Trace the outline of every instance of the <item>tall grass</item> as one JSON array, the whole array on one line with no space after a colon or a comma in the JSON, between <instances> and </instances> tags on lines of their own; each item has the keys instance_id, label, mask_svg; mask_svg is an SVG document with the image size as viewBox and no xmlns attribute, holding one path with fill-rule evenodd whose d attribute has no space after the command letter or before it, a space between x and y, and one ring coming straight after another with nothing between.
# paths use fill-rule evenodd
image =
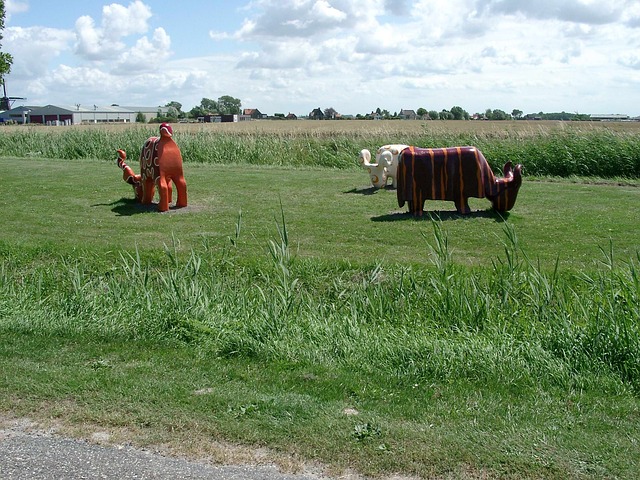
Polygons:
<instances>
[{"instance_id":1,"label":"tall grass","mask_svg":"<svg viewBox=\"0 0 640 480\"><path fill-rule=\"evenodd\" d=\"M179 341L195 345L212 355L308 363L330 367L340 366L366 373L372 372L405 382L457 379L509 388L568 386L640 389L640 274L640 255L626 263L615 262L613 245L603 251L602 260L587 272L563 272L557 268L542 268L520 248L515 230L505 223L504 254L494 260L492 269L472 269L453 264L446 236L435 220L432 235L426 234L423 252L431 258L433 267L384 266L380 264L354 268L347 262L330 263L298 258L292 251L285 218L281 216L262 257L250 262L235 257L233 237L224 249L200 248L181 255L175 238L163 258L142 260L139 254L122 254L118 263L110 267L90 255L44 260L11 250L3 254L0 266L0 324L3 329L53 335L88 335L110 339ZM240 214L235 239L240 231Z\"/></svg>"},{"instance_id":2,"label":"tall grass","mask_svg":"<svg viewBox=\"0 0 640 480\"><path fill-rule=\"evenodd\" d=\"M496 172L507 160L524 164L527 175L544 176L592 176L606 178L619 177L640 178L640 136L636 130L596 127L588 123L541 125L524 122L493 122L488 128L481 122L400 122L384 123L356 121L351 122L276 122L281 128L260 128L265 123L255 122L258 126L246 127L221 126L176 127L175 137L187 162L222 164L254 164L299 167L311 166L350 169L358 168L358 152L365 147L373 151L382 144L395 143L433 147L461 145L475 145L481 149ZM0 150L5 156L73 159L89 157L113 161L115 149L124 148L131 158L136 158L145 139L157 133L157 126L143 126L72 128L46 127L4 128L0 137ZM324 124L322 129L315 127L319 123Z\"/></svg>"}]
</instances>

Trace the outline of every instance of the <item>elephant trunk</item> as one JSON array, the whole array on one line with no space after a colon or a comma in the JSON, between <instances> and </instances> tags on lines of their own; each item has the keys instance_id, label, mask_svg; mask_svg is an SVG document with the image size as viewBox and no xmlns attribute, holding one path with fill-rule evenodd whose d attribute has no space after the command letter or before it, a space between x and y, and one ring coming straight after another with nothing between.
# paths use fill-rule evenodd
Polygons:
<instances>
[{"instance_id":1,"label":"elephant trunk","mask_svg":"<svg viewBox=\"0 0 640 480\"><path fill-rule=\"evenodd\" d=\"M367 149L362 149L360 153L360 165L364 167L377 166L377 164L371 164L370 162L371 158L371 154L369 150Z\"/></svg>"}]
</instances>

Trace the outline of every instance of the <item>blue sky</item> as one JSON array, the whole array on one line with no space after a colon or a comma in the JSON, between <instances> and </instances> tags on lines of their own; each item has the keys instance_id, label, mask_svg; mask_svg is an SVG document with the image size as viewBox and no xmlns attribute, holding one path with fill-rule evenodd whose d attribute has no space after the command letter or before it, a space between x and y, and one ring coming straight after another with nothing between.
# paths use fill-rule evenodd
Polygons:
<instances>
[{"instance_id":1,"label":"blue sky","mask_svg":"<svg viewBox=\"0 0 640 480\"><path fill-rule=\"evenodd\" d=\"M395 112L403 108L441 110L457 105L472 113L498 108L510 113L515 108L527 113L557 111L640 115L640 3L636 0L360 0L135 0L131 1L71 0L5 0L6 18L2 49L14 55L13 71L6 78L9 95L27 97L24 105L63 104L155 106L178 100L186 111L199 104L201 99L231 95L241 99L244 108L258 108L264 113L293 113L306 116L312 109L332 107L344 114L366 113L379 108Z\"/></svg>"}]
</instances>

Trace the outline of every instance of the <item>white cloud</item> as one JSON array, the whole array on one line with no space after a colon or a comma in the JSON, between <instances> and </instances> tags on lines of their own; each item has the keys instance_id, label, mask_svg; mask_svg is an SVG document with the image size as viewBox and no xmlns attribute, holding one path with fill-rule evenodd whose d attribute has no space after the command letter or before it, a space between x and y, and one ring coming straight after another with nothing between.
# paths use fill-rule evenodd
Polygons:
<instances>
[{"instance_id":1,"label":"white cloud","mask_svg":"<svg viewBox=\"0 0 640 480\"><path fill-rule=\"evenodd\" d=\"M9 23L13 14L23 13L28 11L29 7L27 2L16 0L5 0L5 19L7 23Z\"/></svg>"},{"instance_id":2,"label":"white cloud","mask_svg":"<svg viewBox=\"0 0 640 480\"><path fill-rule=\"evenodd\" d=\"M4 40L4 47L13 57L14 61L11 69L12 75L22 79L45 75L53 59L59 56L68 49L74 38L73 32L64 30L40 27L23 28L19 27L9 27L5 29Z\"/></svg>"},{"instance_id":3,"label":"white cloud","mask_svg":"<svg viewBox=\"0 0 640 480\"><path fill-rule=\"evenodd\" d=\"M112 72L128 75L132 72L145 71L154 71L160 68L171 55L170 47L171 41L164 28L157 28L154 32L152 39L150 41L146 36L138 39L135 45L130 49L123 53L116 65Z\"/></svg>"},{"instance_id":4,"label":"white cloud","mask_svg":"<svg viewBox=\"0 0 640 480\"><path fill-rule=\"evenodd\" d=\"M498 0L490 0L486 1L478 0L478 4L481 12L488 15L495 14L513 15L518 14L531 18L544 19L554 19L567 22L583 23L596 25L610 23L618 20L629 2L625 0L611 0L604 2L597 0L538 0L534 1L524 0L514 0L510 1Z\"/></svg>"},{"instance_id":5,"label":"white cloud","mask_svg":"<svg viewBox=\"0 0 640 480\"><path fill-rule=\"evenodd\" d=\"M137 34L145 34L148 30L148 21L152 15L150 8L139 0L135 0L127 7L115 3L103 7L102 12L101 26L97 27L93 18L89 16L82 16L78 18L75 25L77 38L76 47L76 53L92 61L108 60L118 57L127 48L122 38Z\"/></svg>"}]
</instances>

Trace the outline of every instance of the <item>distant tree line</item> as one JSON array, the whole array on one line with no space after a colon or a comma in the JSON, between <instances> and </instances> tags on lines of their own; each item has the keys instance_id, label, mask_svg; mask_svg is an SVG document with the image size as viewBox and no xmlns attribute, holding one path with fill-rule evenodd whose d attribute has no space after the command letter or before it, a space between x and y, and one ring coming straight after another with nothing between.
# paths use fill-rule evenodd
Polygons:
<instances>
[{"instance_id":1,"label":"distant tree line","mask_svg":"<svg viewBox=\"0 0 640 480\"><path fill-rule=\"evenodd\" d=\"M422 120L519 120L547 120L586 121L590 120L590 116L585 114L561 112L557 113L546 113L542 112L524 114L523 110L513 109L510 114L500 109L487 109L482 113L469 114L466 110L459 106L454 106L450 109L436 110L429 110L423 107L418 108L415 112L416 118ZM228 95L224 95L215 100L208 98L202 98L201 103L185 113L182 109L182 104L176 101L172 101L166 104L167 112L158 111L157 117L153 118L150 122L175 122L181 119L196 119L210 115L242 114L241 100ZM353 118L363 120L380 118L389 120L401 118L399 112L392 113L386 109L377 108L370 113L351 116L341 115L332 106L323 110L324 119L331 120L336 120ZM273 114L277 118L285 118L284 114Z\"/></svg>"}]
</instances>

